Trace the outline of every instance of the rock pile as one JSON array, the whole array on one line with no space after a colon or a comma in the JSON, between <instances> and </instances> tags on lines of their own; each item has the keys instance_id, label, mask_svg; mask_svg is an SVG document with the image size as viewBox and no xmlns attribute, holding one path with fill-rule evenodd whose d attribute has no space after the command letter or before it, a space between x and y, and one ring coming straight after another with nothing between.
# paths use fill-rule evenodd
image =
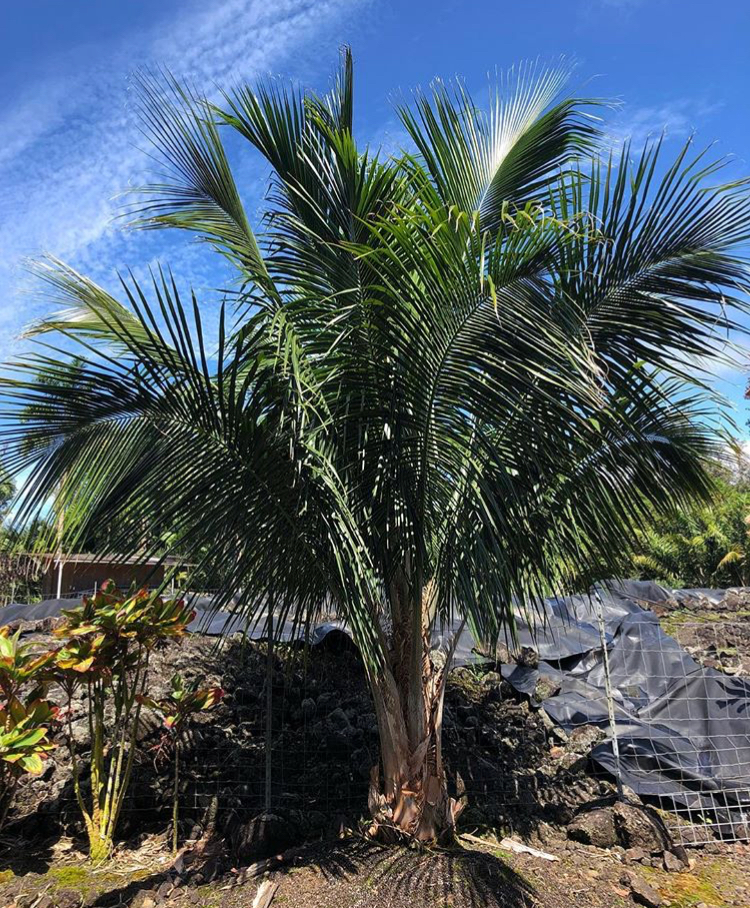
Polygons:
<instances>
[{"instance_id":1,"label":"rock pile","mask_svg":"<svg viewBox=\"0 0 750 908\"><path fill-rule=\"evenodd\" d=\"M707 596L697 591L692 591L689 595L682 591L679 599L671 599L650 607L660 619L664 631L677 639L683 648L706 668L715 669L729 675L750 676L750 589L727 589L720 598Z\"/></svg>"},{"instance_id":2,"label":"rock pile","mask_svg":"<svg viewBox=\"0 0 750 908\"><path fill-rule=\"evenodd\" d=\"M235 639L226 642L219 652L216 639L195 635L159 653L152 666L150 695L162 696L174 671L224 687L227 695L214 711L200 715L187 736L181 758L181 838L197 840L210 828L226 838L243 860L252 860L306 837L317 837L355 826L366 813L370 769L378 760L377 725L359 658L350 646L320 647L308 653L280 649L273 672L272 811L262 815L265 789L266 656L261 646ZM462 816L464 829L543 837L545 828L571 826L571 837L603 847L649 848L632 828L634 821L617 806L585 807L614 795L612 781L594 776L588 755L603 733L595 727L581 727L568 737L492 670L458 669L449 677L444 714L444 754L454 793L467 795L469 806ZM57 833L80 834L80 818L74 801L66 748L60 746L41 777L27 782L18 796L14 818L17 831L26 838ZM170 761L156 761L153 746L160 736L155 719L143 716L137 764L120 834L127 838L166 828L169 822L172 787ZM73 734L81 745L88 736L82 706L78 703L73 722ZM41 644L52 644L47 625L31 629Z\"/></svg>"}]
</instances>

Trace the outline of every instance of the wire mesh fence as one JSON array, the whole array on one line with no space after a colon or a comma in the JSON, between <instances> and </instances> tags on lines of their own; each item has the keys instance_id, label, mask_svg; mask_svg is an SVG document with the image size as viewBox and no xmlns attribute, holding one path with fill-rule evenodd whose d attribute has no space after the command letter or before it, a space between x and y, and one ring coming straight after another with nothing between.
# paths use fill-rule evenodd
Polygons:
<instances>
[{"instance_id":1,"label":"wire mesh fence","mask_svg":"<svg viewBox=\"0 0 750 908\"><path fill-rule=\"evenodd\" d=\"M645 721L633 732L619 732L627 757L632 754L633 772L641 777L640 795L664 806L672 835L683 844L701 843L716 835L727 841L746 841L750 835L750 688L741 675L748 665L747 628L742 617L730 619L712 614L695 621L689 614L668 615L663 623L672 634L659 636L638 658L653 668L649 681L649 700L638 704L638 716ZM641 738L645 729L647 736L645 743Z\"/></svg>"},{"instance_id":2,"label":"wire mesh fence","mask_svg":"<svg viewBox=\"0 0 750 908\"><path fill-rule=\"evenodd\" d=\"M659 807L675 841L687 845L713 840L746 841L750 836L750 688L744 677L750 663L750 611L695 608L676 601L636 611L598 626L596 608L589 602L569 604L578 617L550 633L565 636L565 644L511 647L458 668L449 684L444 717L444 749L453 793L467 798L466 827L485 826L526 834L545 822L567 824L583 804L634 792L648 804ZM180 800L184 836L196 835L213 823L229 831L268 807L298 822L308 832L326 832L366 816L370 769L378 760L378 728L356 649L341 632L316 647L287 644L277 647L269 676L266 645L237 633L225 639L194 634L178 649L161 654L152 667L154 695L164 690L173 671L221 685L228 693L216 711L199 716L181 742ZM169 823L172 780L170 759L157 759L158 722L147 714L142 715L136 769L124 809L124 828L150 828ZM18 811L33 811L73 828L79 821L70 778L61 755L49 772L29 784ZM74 732L85 749L86 727L81 702L74 704Z\"/></svg>"},{"instance_id":3,"label":"wire mesh fence","mask_svg":"<svg viewBox=\"0 0 750 908\"><path fill-rule=\"evenodd\" d=\"M702 615L673 605L627 617L612 636L602 631L603 646L580 657L540 665L518 681L518 667L508 675L552 718L567 737L590 741L589 770L594 777L613 779L621 795L635 792L644 802L663 808L665 821L675 841L683 845L700 843L718 837L726 841L746 841L750 836L750 685L743 676L750 662L750 636L745 614L728 615L720 611ZM574 636L579 632L572 626L567 633Z\"/></svg>"}]
</instances>

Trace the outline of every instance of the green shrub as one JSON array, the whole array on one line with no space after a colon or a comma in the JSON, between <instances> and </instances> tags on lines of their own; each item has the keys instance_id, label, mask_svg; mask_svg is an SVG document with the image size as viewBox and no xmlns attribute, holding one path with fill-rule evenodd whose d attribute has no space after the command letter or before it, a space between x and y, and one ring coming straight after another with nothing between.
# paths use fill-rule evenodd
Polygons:
<instances>
[{"instance_id":1,"label":"green shrub","mask_svg":"<svg viewBox=\"0 0 750 908\"><path fill-rule=\"evenodd\" d=\"M164 600L143 590L125 598L107 581L94 597L85 597L80 607L64 612L67 620L55 633L65 641L55 658L55 674L68 699L68 745L71 756L75 794L88 834L91 859L97 863L109 858L113 848L115 831L131 776L136 747L136 736L142 703L147 691L149 659L154 649L167 641L184 635L193 615L182 600ZM72 703L75 693L81 686L85 687L89 730L91 791L89 803L85 801L81 784L81 762L75 746L72 727Z\"/></svg>"},{"instance_id":2,"label":"green shrub","mask_svg":"<svg viewBox=\"0 0 750 908\"><path fill-rule=\"evenodd\" d=\"M714 501L709 504L697 504L669 517L659 517L641 531L639 549L633 557L629 572L645 579L654 579L675 587L721 587L750 585L750 493L745 486L735 486L724 480L718 480Z\"/></svg>"},{"instance_id":3,"label":"green shrub","mask_svg":"<svg viewBox=\"0 0 750 908\"><path fill-rule=\"evenodd\" d=\"M0 829L6 820L19 779L25 774L39 775L42 771L47 754L56 746L49 740L49 728L57 719L57 708L46 699L45 671L55 657L55 652L36 653L31 646L20 641L20 631L12 635L6 626L0 629L0 689L3 699L0 705Z\"/></svg>"},{"instance_id":4,"label":"green shrub","mask_svg":"<svg viewBox=\"0 0 750 908\"><path fill-rule=\"evenodd\" d=\"M141 698L141 702L156 712L160 717L165 731L157 747L157 759L170 747L173 754L172 847L176 852L178 844L179 794L179 753L182 733L195 713L212 708L223 698L224 692L220 687L200 688L200 679L196 679L190 684L186 684L179 672L172 677L168 696L158 701L145 697Z\"/></svg>"}]
</instances>

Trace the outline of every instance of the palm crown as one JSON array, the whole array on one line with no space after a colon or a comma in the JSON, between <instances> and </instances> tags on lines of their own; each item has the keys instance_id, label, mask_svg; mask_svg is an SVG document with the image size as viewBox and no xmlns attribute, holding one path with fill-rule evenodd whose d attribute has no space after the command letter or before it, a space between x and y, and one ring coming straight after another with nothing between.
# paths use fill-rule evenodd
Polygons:
<instances>
[{"instance_id":1,"label":"palm crown","mask_svg":"<svg viewBox=\"0 0 750 908\"><path fill-rule=\"evenodd\" d=\"M566 71L521 68L501 82L485 115L462 88L439 85L399 113L416 151L385 160L354 144L352 59L346 51L333 91L322 97L273 85L238 89L216 106L172 80L141 79L142 114L165 168L162 180L143 189L135 214L140 227L192 230L231 262L239 277L232 310L222 307L216 350L205 344L199 300L183 301L170 274L158 272L150 287L122 280L123 303L60 262L46 261L38 270L67 310L40 321L31 332L64 334L85 354L75 367L44 351L17 363L4 385L6 438L14 470L34 466L23 492L27 514L55 495L71 534L118 519L112 550L140 545L145 524L154 534L170 529L175 547L222 579L216 603L256 614L268 603L298 619L330 604L347 620L365 658L379 719L384 784L374 784L371 807L381 822L429 839L453 824L458 808L447 796L438 743L446 662L430 653L429 634L438 620L457 612L478 636L491 638L512 620L511 602L530 603L552 588L568 588L617 563L643 518L710 490L704 462L716 449L710 397L692 358L717 351L733 310L745 307L746 265L737 250L748 237L750 205L744 184L718 184L719 167L685 149L664 169L658 142L632 163L627 146L619 159L595 160L599 137L589 101L565 96ZM268 209L259 232L252 230L222 144L221 128L237 130L272 166Z\"/></svg>"}]
</instances>

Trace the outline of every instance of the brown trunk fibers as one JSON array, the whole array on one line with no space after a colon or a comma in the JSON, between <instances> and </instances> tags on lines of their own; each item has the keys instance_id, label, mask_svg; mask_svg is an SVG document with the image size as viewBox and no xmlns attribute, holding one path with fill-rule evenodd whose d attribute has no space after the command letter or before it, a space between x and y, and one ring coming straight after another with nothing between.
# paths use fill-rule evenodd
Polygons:
<instances>
[{"instance_id":1,"label":"brown trunk fibers","mask_svg":"<svg viewBox=\"0 0 750 908\"><path fill-rule=\"evenodd\" d=\"M452 654L433 654L430 650L430 627L432 622L433 596L429 583L416 610L400 609L403 598L393 608L392 642L386 663L377 677L371 676L370 681L379 729L381 760L371 771L369 806L374 821L369 833L385 841L407 839L423 843L449 844L453 840L456 821L464 803L449 797L442 757L441 736L445 684Z\"/></svg>"}]
</instances>

